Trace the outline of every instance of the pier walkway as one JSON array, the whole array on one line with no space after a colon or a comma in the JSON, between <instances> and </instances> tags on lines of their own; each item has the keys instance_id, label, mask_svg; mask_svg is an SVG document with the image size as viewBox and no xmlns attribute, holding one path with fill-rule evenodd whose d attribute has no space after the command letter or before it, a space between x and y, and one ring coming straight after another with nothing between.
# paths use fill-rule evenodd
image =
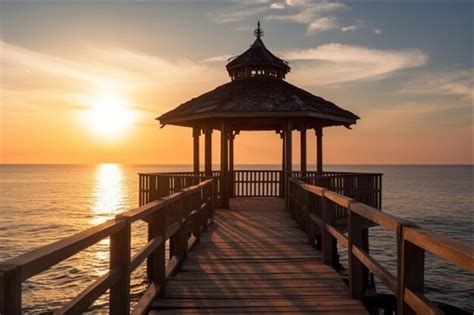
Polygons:
<instances>
[{"instance_id":1,"label":"pier walkway","mask_svg":"<svg viewBox=\"0 0 474 315\"><path fill-rule=\"evenodd\" d=\"M168 279L164 292L153 304L149 314L164 313L220 313L247 312L269 313L308 312L322 314L368 314L360 301L351 298L349 290L335 270L322 262L321 254L309 245L306 236L284 210L284 199L268 198L231 198L230 210L216 210L214 218L214 223L207 233L202 234L199 242L189 253L181 269L175 276Z\"/></svg>"}]
</instances>

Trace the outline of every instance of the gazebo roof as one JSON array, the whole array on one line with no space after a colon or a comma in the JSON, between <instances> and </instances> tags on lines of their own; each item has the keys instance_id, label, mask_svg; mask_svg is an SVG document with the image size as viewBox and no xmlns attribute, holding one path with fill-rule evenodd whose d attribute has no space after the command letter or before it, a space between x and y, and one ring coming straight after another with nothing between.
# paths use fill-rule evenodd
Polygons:
<instances>
[{"instance_id":1,"label":"gazebo roof","mask_svg":"<svg viewBox=\"0 0 474 315\"><path fill-rule=\"evenodd\" d=\"M280 68L286 72L289 72L291 68L289 66L287 62L277 57L270 52L265 46L263 42L260 37L258 37L254 42L250 47L250 48L240 55L232 59L226 66L227 70L229 71L235 68L245 66L253 66L257 65L262 66L272 66Z\"/></svg>"},{"instance_id":2,"label":"gazebo roof","mask_svg":"<svg viewBox=\"0 0 474 315\"><path fill-rule=\"evenodd\" d=\"M315 118L324 121L323 125L342 125L349 126L356 123L359 117L352 113L339 107L333 103L297 87L283 80L261 76L251 78L235 80L220 86L213 90L186 102L157 118L161 124L171 124L188 126L193 121L212 118L220 118L283 117Z\"/></svg>"},{"instance_id":3,"label":"gazebo roof","mask_svg":"<svg viewBox=\"0 0 474 315\"><path fill-rule=\"evenodd\" d=\"M349 111L345 110L331 102L295 86L283 80L290 68L286 62L272 54L264 45L261 39L263 32L259 24L255 34L257 38L251 47L241 55L229 62L227 66L232 81L188 101L157 118L162 125L170 124L175 125L194 127L204 123L209 126L217 128L219 119L225 119L230 122L239 130L271 130L280 129L283 120L290 118L307 126L324 127L328 126L343 125L349 127L360 118Z\"/></svg>"}]
</instances>

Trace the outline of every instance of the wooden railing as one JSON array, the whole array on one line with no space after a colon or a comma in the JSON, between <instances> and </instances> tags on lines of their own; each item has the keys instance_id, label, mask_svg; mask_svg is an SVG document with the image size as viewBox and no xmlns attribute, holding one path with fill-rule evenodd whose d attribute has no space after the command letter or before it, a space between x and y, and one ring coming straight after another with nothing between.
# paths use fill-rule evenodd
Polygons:
<instances>
[{"instance_id":1,"label":"wooden railing","mask_svg":"<svg viewBox=\"0 0 474 315\"><path fill-rule=\"evenodd\" d=\"M282 171L274 170L235 170L233 174L233 181L232 186L233 196L269 197L272 196L278 197L283 196L282 187Z\"/></svg>"},{"instance_id":2,"label":"wooden railing","mask_svg":"<svg viewBox=\"0 0 474 315\"><path fill-rule=\"evenodd\" d=\"M106 238L110 238L109 272L102 276L60 309L55 314L76 314L86 311L95 300L109 290L109 314L128 314L130 310L130 282L131 272L147 259L147 272L150 283L149 287L133 310L134 315L145 313L153 299L163 287L166 281L180 266L188 251L199 238L200 234L212 220L214 205L214 180L208 179L147 204L116 216L116 218L72 236L9 260L0 264L0 315L21 314L22 283L29 278L78 253ZM148 243L131 257L131 235L132 223L141 219L148 223ZM170 259L165 261L165 242L170 239Z\"/></svg>"},{"instance_id":3,"label":"wooden railing","mask_svg":"<svg viewBox=\"0 0 474 315\"><path fill-rule=\"evenodd\" d=\"M309 184L321 186L365 203L378 209L382 208L382 174L368 173L326 172L319 175L314 171L308 171L304 175L299 171L294 171L291 175L295 178L300 178ZM236 197L283 197L283 176L282 171L276 170L234 170L229 187L231 187L231 196ZM139 204L142 205L179 190L184 187L198 183L211 177L205 176L204 172L200 172L198 176L191 172L176 172L172 173L139 173ZM220 171L212 171L212 178L216 179L216 188L217 199L220 195L220 188L219 181Z\"/></svg>"},{"instance_id":4,"label":"wooden railing","mask_svg":"<svg viewBox=\"0 0 474 315\"><path fill-rule=\"evenodd\" d=\"M320 232L322 237L319 241L324 263L335 266L337 262L337 242L348 249L349 265L349 284L351 293L354 298L363 299L368 286L368 277L369 271L382 281L397 298L397 314L444 314L441 310L424 296L424 255L428 252L469 272L474 273L474 248L468 244L433 233L350 198L319 186L313 186L296 179L289 179L290 197L289 209L301 228L308 234L308 239L311 244L316 244L316 231ZM392 274L369 254L368 227L376 224L396 235L397 244L397 276ZM348 213L347 236L335 226L336 214L334 210L334 205L341 207Z\"/></svg>"},{"instance_id":5,"label":"wooden railing","mask_svg":"<svg viewBox=\"0 0 474 315\"><path fill-rule=\"evenodd\" d=\"M377 173L326 172L321 175L313 174L309 174L305 177L300 179L305 182L312 185L323 187L332 191L351 198L380 210L382 209L382 178L383 174Z\"/></svg>"},{"instance_id":6,"label":"wooden railing","mask_svg":"<svg viewBox=\"0 0 474 315\"><path fill-rule=\"evenodd\" d=\"M214 171L212 176L207 176L202 172L197 176L191 172L158 173L139 173L139 205L141 206L150 202L179 191L183 188L195 185L210 178L215 179L214 181L216 198L218 199L220 191L219 186L219 172Z\"/></svg>"}]
</instances>

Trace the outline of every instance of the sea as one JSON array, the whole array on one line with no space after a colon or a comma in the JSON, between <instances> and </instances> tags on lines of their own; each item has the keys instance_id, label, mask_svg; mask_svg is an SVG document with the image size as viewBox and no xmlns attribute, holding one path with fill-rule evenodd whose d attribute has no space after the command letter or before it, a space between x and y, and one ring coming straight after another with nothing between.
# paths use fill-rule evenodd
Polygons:
<instances>
[{"instance_id":1,"label":"sea","mask_svg":"<svg viewBox=\"0 0 474 315\"><path fill-rule=\"evenodd\" d=\"M0 165L0 262L69 236L112 218L119 213L138 206L138 172L191 171L191 165L137 165L99 164L95 165ZM415 223L434 232L474 244L473 173L474 167L470 165L328 165L324 170L331 171L370 172L383 173L383 211ZM23 310L25 314L50 314L108 271L109 243L106 239L23 283ZM457 306L469 311L474 311L474 276L427 253L425 277L425 292L428 298ZM378 227L370 229L370 253L396 276L396 240L393 234ZM143 265L134 272L132 283L132 304L136 302L147 286ZM142 222L133 224L132 247L134 252L145 243L146 228ZM107 311L108 297L105 293L91 308L91 313L102 313ZM279 165L236 165L236 169L279 169ZM383 292L387 290L381 283L376 282L377 290ZM341 247L341 260L343 265L348 261Z\"/></svg>"}]
</instances>

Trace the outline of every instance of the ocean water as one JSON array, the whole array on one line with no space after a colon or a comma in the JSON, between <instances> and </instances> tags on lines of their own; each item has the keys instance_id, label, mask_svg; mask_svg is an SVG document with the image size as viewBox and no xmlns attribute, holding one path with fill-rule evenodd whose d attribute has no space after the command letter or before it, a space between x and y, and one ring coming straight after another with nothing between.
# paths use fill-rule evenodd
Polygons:
<instances>
[{"instance_id":1,"label":"ocean water","mask_svg":"<svg viewBox=\"0 0 474 315\"><path fill-rule=\"evenodd\" d=\"M191 170L191 166L177 166L100 164L96 165L0 165L0 262L4 260L68 236L114 217L118 213L136 207L138 203L138 172L179 171ZM433 231L473 244L474 237L473 182L473 166L340 166L327 166L325 170L384 173L383 182L383 210L394 215L414 222ZM108 270L108 240L104 240L83 252L26 281L23 286L23 301L25 313L48 313L58 308ZM428 298L448 303L474 311L474 276L427 254L425 282ZM396 276L396 242L394 236L379 228L372 228L370 234L370 253ZM144 267L135 270L132 285L132 300L136 301L146 287ZM144 224L136 222L133 227L132 246L136 251L144 243L146 232ZM107 308L107 294L93 305L93 312L101 312ZM256 169L277 169L279 166L247 166L235 168ZM347 258L341 249L341 260L343 265ZM377 283L378 290L384 291L383 284Z\"/></svg>"}]
</instances>

